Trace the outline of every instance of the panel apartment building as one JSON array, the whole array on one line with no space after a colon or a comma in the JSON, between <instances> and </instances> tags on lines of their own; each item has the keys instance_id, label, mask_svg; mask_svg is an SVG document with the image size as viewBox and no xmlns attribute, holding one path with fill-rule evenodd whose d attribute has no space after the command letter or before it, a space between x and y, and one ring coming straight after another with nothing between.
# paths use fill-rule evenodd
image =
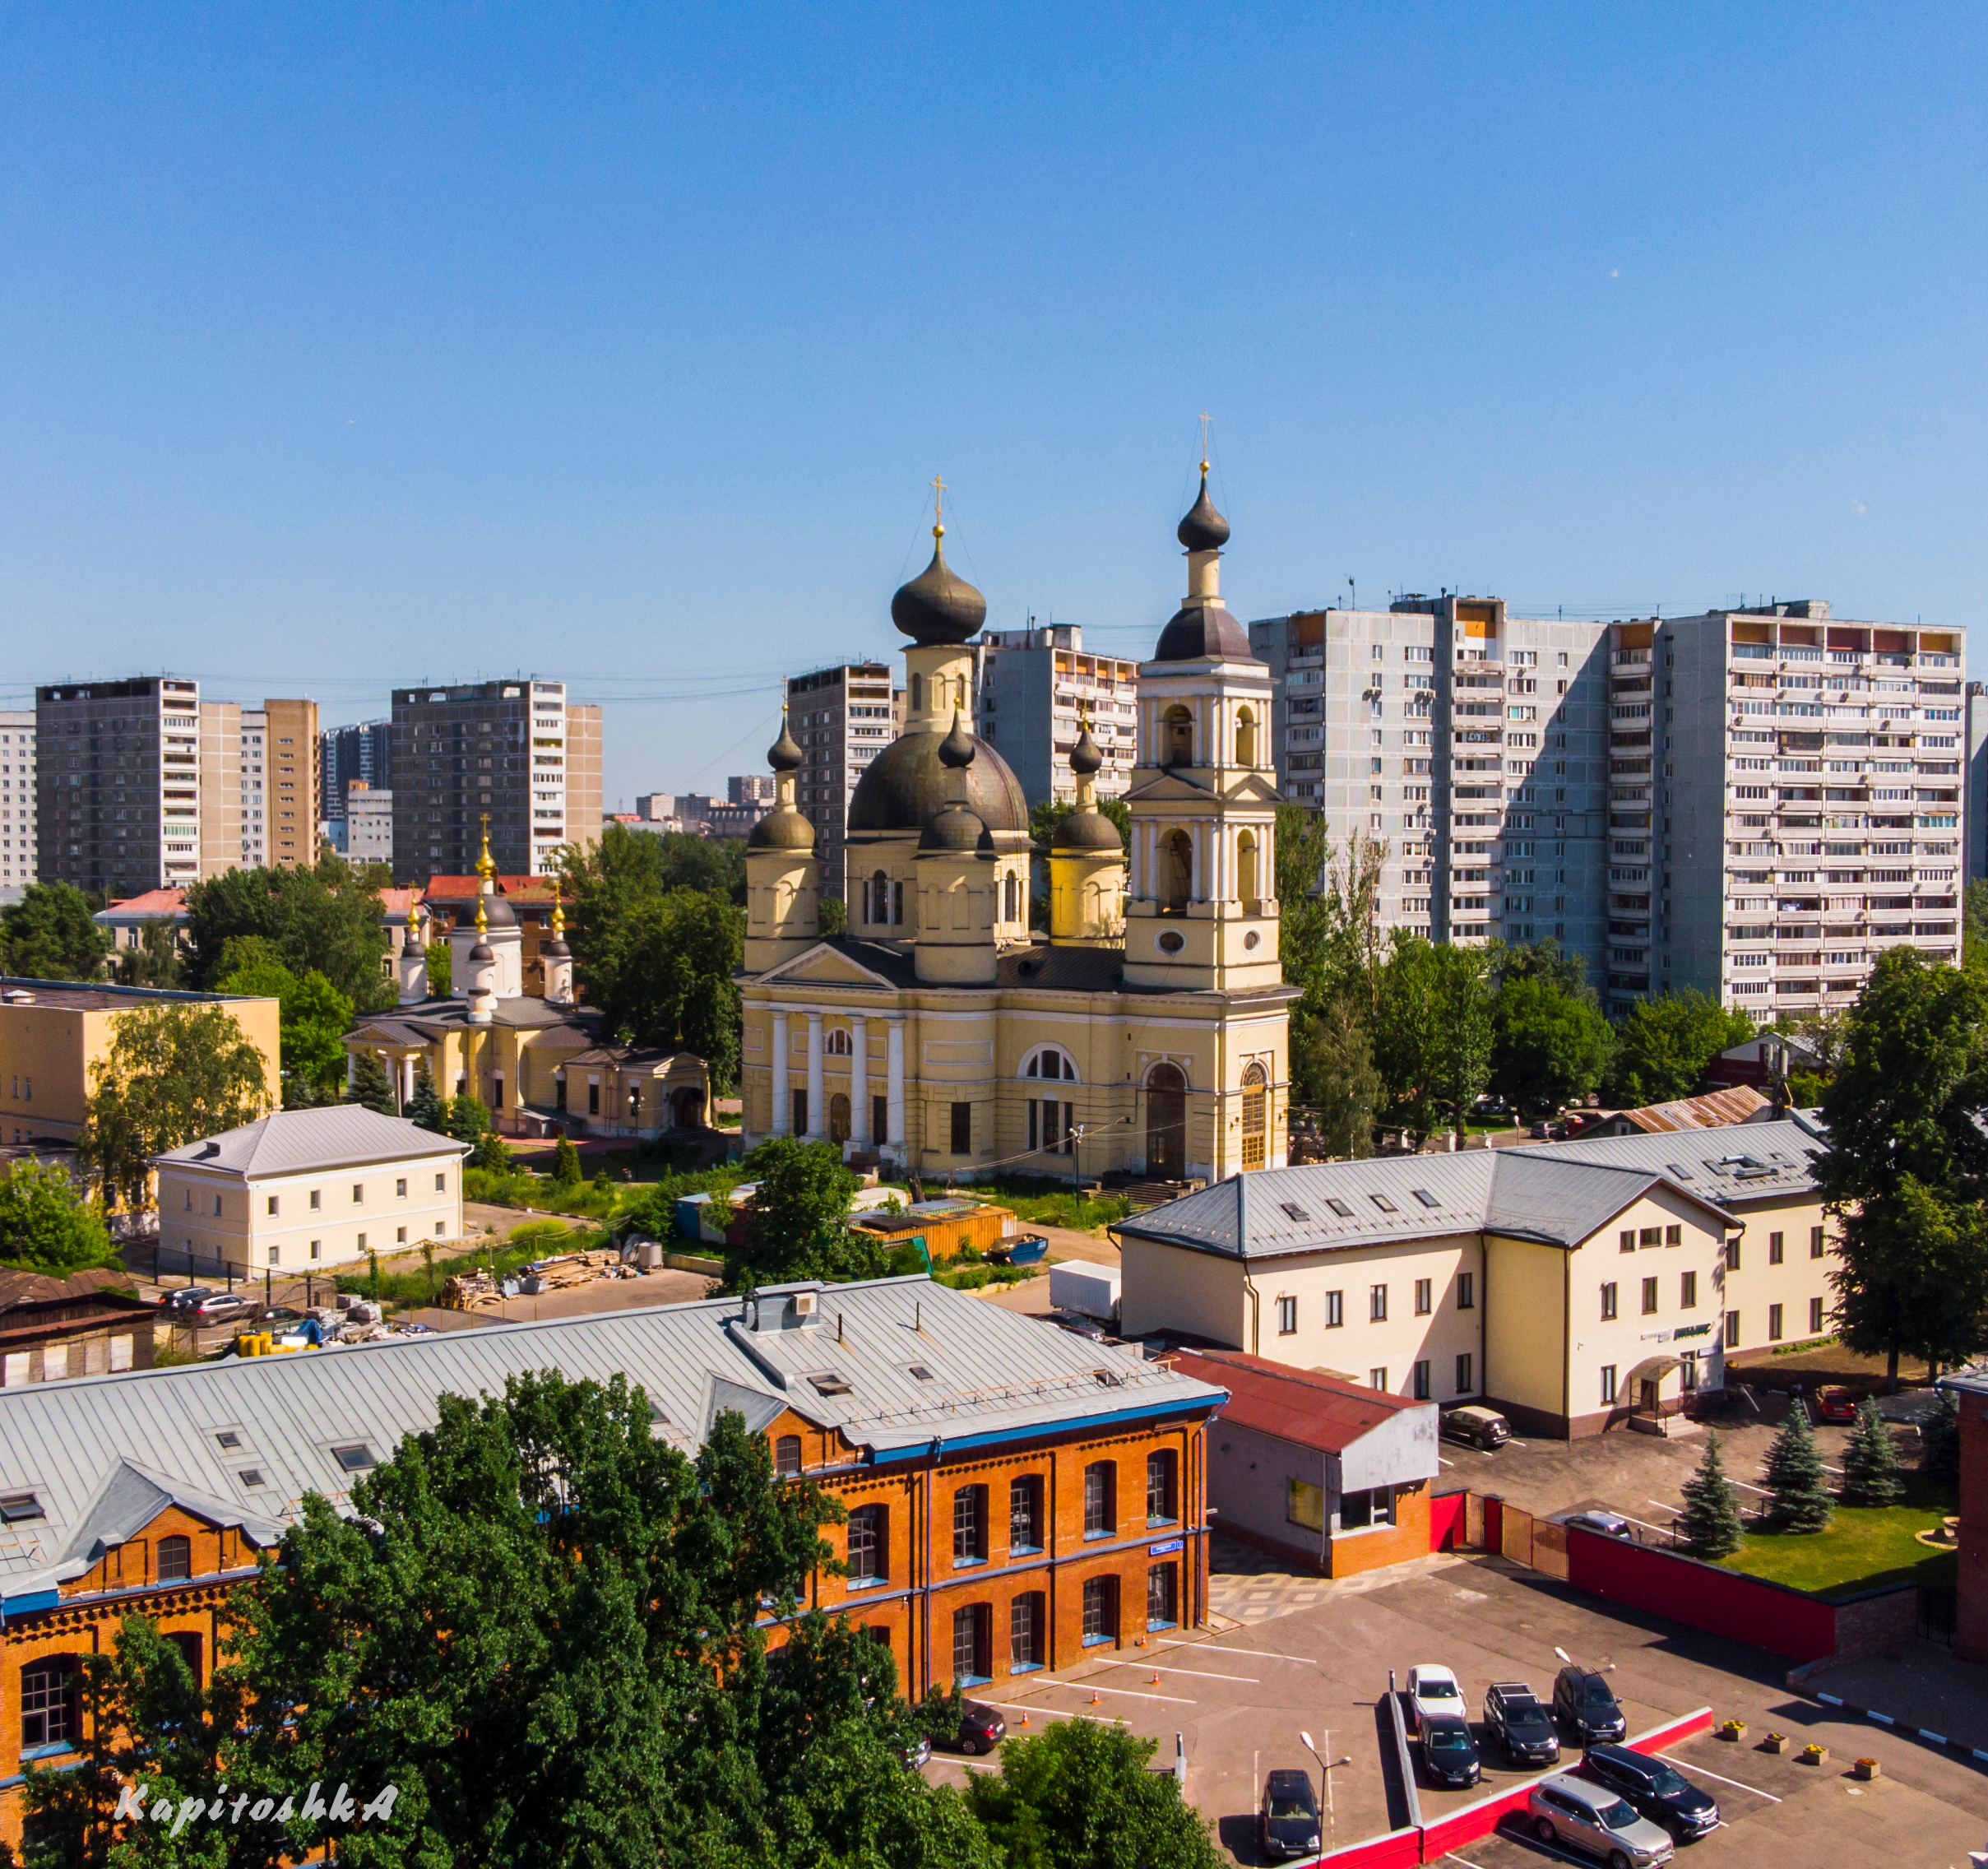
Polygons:
<instances>
[{"instance_id":1,"label":"panel apartment building","mask_svg":"<svg viewBox=\"0 0 1988 1869\"><path fill-rule=\"evenodd\" d=\"M1501 599L1404 596L1385 611L1331 609L1266 619L1250 625L1251 648L1277 678L1272 723L1280 786L1287 798L1323 811L1337 849L1367 837L1385 844L1379 908L1382 927L1405 926L1438 940L1530 942L1550 937L1583 957L1598 984L1605 962L1606 675L1596 653L1607 627L1601 623L1511 617Z\"/></svg>"},{"instance_id":2,"label":"panel apartment building","mask_svg":"<svg viewBox=\"0 0 1988 1869\"><path fill-rule=\"evenodd\" d=\"M1080 626L1050 624L1017 631L985 632L976 642L977 734L996 748L1017 777L1031 806L1047 801L1073 803L1077 790L1068 760L1080 733L1080 717L1087 722L1105 761L1096 778L1099 797L1120 796L1128 789L1136 758L1136 662L1083 652Z\"/></svg>"},{"instance_id":3,"label":"panel apartment building","mask_svg":"<svg viewBox=\"0 0 1988 1869\"><path fill-rule=\"evenodd\" d=\"M0 710L0 890L19 891L36 881L35 715L32 710Z\"/></svg>"},{"instance_id":4,"label":"panel apartment building","mask_svg":"<svg viewBox=\"0 0 1988 1869\"><path fill-rule=\"evenodd\" d=\"M849 802L859 779L869 763L900 732L904 710L904 690L893 689L890 664L867 662L826 667L788 679L786 689L789 728L806 757L796 776L796 805L814 827L822 896L845 901L845 853ZM966 696L963 705L971 715L973 700Z\"/></svg>"},{"instance_id":5,"label":"panel apartment building","mask_svg":"<svg viewBox=\"0 0 1988 1869\"><path fill-rule=\"evenodd\" d=\"M508 680L396 689L392 702L393 876L399 884L423 881L433 874L467 874L477 863L486 816L492 857L500 874L544 874L556 872L562 846L596 840L601 823L601 722L599 706L569 703L564 682L521 677Z\"/></svg>"},{"instance_id":6,"label":"panel apartment building","mask_svg":"<svg viewBox=\"0 0 1988 1869\"><path fill-rule=\"evenodd\" d=\"M328 823L345 819L347 790L353 781L362 781L374 792L392 789L392 721L389 719L365 721L326 730L320 734L321 819Z\"/></svg>"},{"instance_id":7,"label":"panel apartment building","mask_svg":"<svg viewBox=\"0 0 1988 1869\"><path fill-rule=\"evenodd\" d=\"M200 706L202 781L200 803L201 875L210 878L235 867L309 867L318 855L319 753L317 703L304 699L271 699L258 709L229 702L202 702Z\"/></svg>"}]
</instances>

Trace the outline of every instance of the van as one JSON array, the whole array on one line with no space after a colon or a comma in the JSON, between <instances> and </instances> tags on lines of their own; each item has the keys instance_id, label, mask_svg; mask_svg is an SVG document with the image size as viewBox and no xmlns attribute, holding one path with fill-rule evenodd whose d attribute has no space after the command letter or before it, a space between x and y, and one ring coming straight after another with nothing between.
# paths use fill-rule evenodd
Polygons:
<instances>
[{"instance_id":1,"label":"van","mask_svg":"<svg viewBox=\"0 0 1988 1869\"><path fill-rule=\"evenodd\" d=\"M1614 1790L1564 1774L1541 1781L1530 1792L1527 1807L1541 1843L1572 1846L1606 1860L1612 1869L1641 1869L1669 1862L1675 1853L1672 1838L1664 1829L1641 1816Z\"/></svg>"}]
</instances>

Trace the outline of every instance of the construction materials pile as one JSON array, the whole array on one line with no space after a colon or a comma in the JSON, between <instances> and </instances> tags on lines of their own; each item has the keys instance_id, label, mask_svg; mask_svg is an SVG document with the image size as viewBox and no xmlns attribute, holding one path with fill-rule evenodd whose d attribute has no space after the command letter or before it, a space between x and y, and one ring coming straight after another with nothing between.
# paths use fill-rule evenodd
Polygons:
<instances>
[{"instance_id":1,"label":"construction materials pile","mask_svg":"<svg viewBox=\"0 0 1988 1869\"><path fill-rule=\"evenodd\" d=\"M623 1276L619 1254L612 1248L558 1255L533 1263L519 1278L518 1287L522 1295L535 1296L591 1282L602 1277Z\"/></svg>"},{"instance_id":2,"label":"construction materials pile","mask_svg":"<svg viewBox=\"0 0 1988 1869\"><path fill-rule=\"evenodd\" d=\"M498 1281L484 1270L474 1268L449 1277L442 1288L439 1302L445 1308L467 1311L486 1306L500 1306L505 1296Z\"/></svg>"}]
</instances>

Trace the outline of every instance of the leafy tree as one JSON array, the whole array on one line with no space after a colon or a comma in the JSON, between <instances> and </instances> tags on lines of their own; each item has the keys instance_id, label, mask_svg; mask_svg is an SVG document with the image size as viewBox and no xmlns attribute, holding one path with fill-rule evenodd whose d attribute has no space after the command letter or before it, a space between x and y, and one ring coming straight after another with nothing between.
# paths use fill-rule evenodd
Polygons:
<instances>
[{"instance_id":1,"label":"leafy tree","mask_svg":"<svg viewBox=\"0 0 1988 1869\"><path fill-rule=\"evenodd\" d=\"M1378 976L1374 1027L1374 1060L1393 1113L1415 1129L1427 1131L1436 1126L1435 1105L1441 1094L1439 1028L1437 948L1425 938L1397 928L1391 933L1388 953Z\"/></svg>"},{"instance_id":2,"label":"leafy tree","mask_svg":"<svg viewBox=\"0 0 1988 1869\"><path fill-rule=\"evenodd\" d=\"M1596 1088L1606 1071L1614 1042L1613 1032L1592 1000L1571 991L1546 972L1504 976L1494 1004L1490 1086L1519 1108L1543 1106L1556 1108L1584 1097Z\"/></svg>"},{"instance_id":3,"label":"leafy tree","mask_svg":"<svg viewBox=\"0 0 1988 1869\"><path fill-rule=\"evenodd\" d=\"M88 980L98 977L109 948L109 937L92 921L92 907L84 893L68 884L58 882L29 884L20 900L0 911L0 957L7 972L16 976L56 980Z\"/></svg>"},{"instance_id":4,"label":"leafy tree","mask_svg":"<svg viewBox=\"0 0 1988 1869\"><path fill-rule=\"evenodd\" d=\"M568 1136L562 1133L555 1143L552 1180L559 1186L575 1189L581 1185L583 1176L578 1151Z\"/></svg>"},{"instance_id":5,"label":"leafy tree","mask_svg":"<svg viewBox=\"0 0 1988 1869\"><path fill-rule=\"evenodd\" d=\"M1796 1533L1814 1533L1827 1528L1835 1510L1819 1449L1816 1444L1805 1406L1797 1397L1783 1426L1770 1447L1763 1466L1767 1488L1773 1498L1773 1516L1784 1529Z\"/></svg>"},{"instance_id":6,"label":"leafy tree","mask_svg":"<svg viewBox=\"0 0 1988 1869\"><path fill-rule=\"evenodd\" d=\"M1935 1391L1933 1405L1921 1421L1921 1470L1934 1478L1956 1482L1959 1477L1960 1449L1960 1398L1958 1391L1943 1388Z\"/></svg>"},{"instance_id":7,"label":"leafy tree","mask_svg":"<svg viewBox=\"0 0 1988 1869\"><path fill-rule=\"evenodd\" d=\"M1451 1106L1457 1133L1462 1134L1468 1111L1488 1082L1494 1037L1493 1004L1490 974L1496 957L1493 949L1446 943L1434 948L1433 1046L1429 1058L1432 1083Z\"/></svg>"},{"instance_id":8,"label":"leafy tree","mask_svg":"<svg viewBox=\"0 0 1988 1869\"><path fill-rule=\"evenodd\" d=\"M0 1264L9 1269L45 1273L58 1276L119 1263L118 1250L105 1226L100 1207L77 1187L63 1168L22 1159L0 1183Z\"/></svg>"},{"instance_id":9,"label":"leafy tree","mask_svg":"<svg viewBox=\"0 0 1988 1869\"><path fill-rule=\"evenodd\" d=\"M320 973L311 972L299 977L278 958L273 944L262 937L235 937L227 944L226 954L235 964L214 984L216 991L279 1000L280 1064L286 1101L295 1106L309 1106L336 1096L346 1068L343 1039L352 1022L354 1004Z\"/></svg>"},{"instance_id":10,"label":"leafy tree","mask_svg":"<svg viewBox=\"0 0 1988 1869\"><path fill-rule=\"evenodd\" d=\"M233 963L227 952L230 941L257 938L291 972L300 977L316 971L362 1011L380 1010L394 1003L397 989L382 973L380 959L388 944L378 888L367 871L327 853L313 867L235 870L192 886L186 896L195 980L211 986Z\"/></svg>"},{"instance_id":11,"label":"leafy tree","mask_svg":"<svg viewBox=\"0 0 1988 1869\"><path fill-rule=\"evenodd\" d=\"M417 1059L414 1091L405 1114L421 1128L438 1134L448 1134L446 1106L437 1092L428 1060L424 1056Z\"/></svg>"},{"instance_id":12,"label":"leafy tree","mask_svg":"<svg viewBox=\"0 0 1988 1869\"><path fill-rule=\"evenodd\" d=\"M1048 1727L1040 1736L1008 1741L999 1777L975 1775L966 1797L1002 1862L1013 1869L1215 1869L1227 1859L1211 1838L1208 1824L1182 1799L1174 1778L1148 1769L1156 1742L1103 1722L1075 1719Z\"/></svg>"},{"instance_id":13,"label":"leafy tree","mask_svg":"<svg viewBox=\"0 0 1988 1869\"><path fill-rule=\"evenodd\" d=\"M848 925L847 904L839 897L823 896L819 899L818 914L818 931L824 937L846 935Z\"/></svg>"},{"instance_id":14,"label":"leafy tree","mask_svg":"<svg viewBox=\"0 0 1988 1869\"><path fill-rule=\"evenodd\" d=\"M835 1280L881 1276L886 1255L870 1236L849 1228L846 1220L859 1182L843 1165L836 1146L788 1135L771 1138L753 1151L741 1164L746 1178L758 1184L746 1215L744 1246L727 1249L725 1279L728 1289L744 1290L806 1278Z\"/></svg>"},{"instance_id":15,"label":"leafy tree","mask_svg":"<svg viewBox=\"0 0 1988 1869\"><path fill-rule=\"evenodd\" d=\"M737 1081L742 1006L734 974L743 961L744 913L719 896L680 889L634 904L595 944L581 976L588 999L600 1008L609 1030L640 1046L683 1046L707 1061L714 1089L726 1091Z\"/></svg>"},{"instance_id":16,"label":"leafy tree","mask_svg":"<svg viewBox=\"0 0 1988 1869\"><path fill-rule=\"evenodd\" d=\"M79 1161L100 1182L106 1203L142 1209L150 1199L151 1157L195 1139L218 1134L256 1120L268 1109L271 1097L262 1055L223 1004L171 1002L135 1009L119 1017L109 1052L93 1066L94 1082L78 1145Z\"/></svg>"},{"instance_id":17,"label":"leafy tree","mask_svg":"<svg viewBox=\"0 0 1988 1869\"><path fill-rule=\"evenodd\" d=\"M1837 1261L1828 1274L1838 1296L1833 1319L1840 1340L1858 1353L1887 1356L1888 1379L1895 1384L1902 1353L1924 1357L1932 1368L1967 1361L1988 1339L1988 1222L1979 1202L1944 1197L1909 1176L1842 1216Z\"/></svg>"},{"instance_id":18,"label":"leafy tree","mask_svg":"<svg viewBox=\"0 0 1988 1869\"><path fill-rule=\"evenodd\" d=\"M361 1051L355 1058L352 1079L346 1101L388 1116L398 1115L392 1082L380 1057L372 1051Z\"/></svg>"},{"instance_id":19,"label":"leafy tree","mask_svg":"<svg viewBox=\"0 0 1988 1869\"><path fill-rule=\"evenodd\" d=\"M1693 988L1636 1003L1616 1027L1615 1050L1607 1078L1607 1094L1620 1105L1638 1106L1689 1097L1695 1092L1712 1056L1753 1035L1753 1026L1744 1013L1726 1011L1715 999Z\"/></svg>"},{"instance_id":20,"label":"leafy tree","mask_svg":"<svg viewBox=\"0 0 1988 1869\"><path fill-rule=\"evenodd\" d=\"M1988 964L1988 880L1977 879L1968 882L1963 893L1962 929L1963 964L1970 968Z\"/></svg>"},{"instance_id":21,"label":"leafy tree","mask_svg":"<svg viewBox=\"0 0 1988 1869\"><path fill-rule=\"evenodd\" d=\"M486 1129L476 1140L475 1148L469 1160L472 1166L495 1173L507 1173L512 1169L513 1159L512 1148L494 1129Z\"/></svg>"},{"instance_id":22,"label":"leafy tree","mask_svg":"<svg viewBox=\"0 0 1988 1869\"><path fill-rule=\"evenodd\" d=\"M1678 1528L1688 1549L1700 1558L1717 1561L1737 1552L1745 1541L1735 1492L1726 1473L1717 1434L1711 1431L1698 1468L1680 1489L1684 1503Z\"/></svg>"},{"instance_id":23,"label":"leafy tree","mask_svg":"<svg viewBox=\"0 0 1988 1869\"><path fill-rule=\"evenodd\" d=\"M1292 1008L1289 1037L1291 1074L1297 1100L1313 1111L1324 1152L1333 1158L1363 1158L1373 1154L1374 1122L1382 1093L1381 1080L1374 1064L1371 1037L1360 1004L1348 995L1340 994L1316 1012L1303 999Z\"/></svg>"},{"instance_id":24,"label":"leafy tree","mask_svg":"<svg viewBox=\"0 0 1988 1869\"><path fill-rule=\"evenodd\" d=\"M138 946L116 953L114 975L120 985L160 989L177 989L184 986L186 975L177 928L170 918L159 917L148 920L140 928Z\"/></svg>"},{"instance_id":25,"label":"leafy tree","mask_svg":"<svg viewBox=\"0 0 1988 1869\"><path fill-rule=\"evenodd\" d=\"M466 1091L450 1100L447 1106L445 1134L462 1143L476 1143L490 1128L490 1114L488 1108L475 1094Z\"/></svg>"},{"instance_id":26,"label":"leafy tree","mask_svg":"<svg viewBox=\"0 0 1988 1869\"><path fill-rule=\"evenodd\" d=\"M1591 1005L1596 1004L1596 995L1587 979L1586 961L1579 953L1564 949L1556 939L1549 937L1535 943L1510 944L1501 950L1498 970L1501 985L1522 980L1540 981L1559 992Z\"/></svg>"},{"instance_id":27,"label":"leafy tree","mask_svg":"<svg viewBox=\"0 0 1988 1869\"><path fill-rule=\"evenodd\" d=\"M447 998L452 993L452 952L446 939L431 939L427 945L425 969L428 995L432 998Z\"/></svg>"},{"instance_id":28,"label":"leafy tree","mask_svg":"<svg viewBox=\"0 0 1988 1869\"><path fill-rule=\"evenodd\" d=\"M1856 1423L1842 1452L1842 1503L1852 1506L1883 1507L1897 1504L1905 1491L1901 1464L1888 1429L1873 1398L1866 1398L1858 1408Z\"/></svg>"}]
</instances>

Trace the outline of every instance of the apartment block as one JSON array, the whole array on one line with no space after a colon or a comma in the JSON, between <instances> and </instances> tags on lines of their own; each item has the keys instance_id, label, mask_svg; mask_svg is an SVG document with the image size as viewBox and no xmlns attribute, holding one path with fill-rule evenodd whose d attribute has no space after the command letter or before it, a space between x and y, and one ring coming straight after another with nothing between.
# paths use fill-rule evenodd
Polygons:
<instances>
[{"instance_id":1,"label":"apartment block","mask_svg":"<svg viewBox=\"0 0 1988 1869\"><path fill-rule=\"evenodd\" d=\"M1105 762L1096 777L1098 796L1120 796L1128 789L1137 752L1135 697L1138 662L1083 652L1080 625L1046 625L1017 631L983 633L977 643L978 735L998 750L1018 778L1030 804L1074 801L1076 788L1068 759L1086 719Z\"/></svg>"},{"instance_id":2,"label":"apartment block","mask_svg":"<svg viewBox=\"0 0 1988 1869\"><path fill-rule=\"evenodd\" d=\"M1331 609L1265 619L1250 625L1252 649L1277 678L1272 724L1279 785L1287 798L1323 812L1337 850L1369 837L1385 846L1379 898L1383 927L1404 926L1439 940L1528 942L1550 938L1584 958L1598 981L1606 945L1602 902L1606 837L1606 679L1595 654L1607 626L1595 622L1512 617L1502 599L1405 596L1385 611Z\"/></svg>"},{"instance_id":3,"label":"apartment block","mask_svg":"<svg viewBox=\"0 0 1988 1869\"><path fill-rule=\"evenodd\" d=\"M540 875L556 870L561 846L599 837L601 778L600 711L597 706L568 706L564 682L521 677L509 680L397 689L393 695L393 874L397 883L418 881L436 873L465 875L476 867L486 818L491 856L500 873Z\"/></svg>"},{"instance_id":4,"label":"apartment block","mask_svg":"<svg viewBox=\"0 0 1988 1869\"><path fill-rule=\"evenodd\" d=\"M1963 814L1965 842L1965 881L1988 879L1988 690L1980 683L1966 684L1963 723Z\"/></svg>"},{"instance_id":5,"label":"apartment block","mask_svg":"<svg viewBox=\"0 0 1988 1869\"><path fill-rule=\"evenodd\" d=\"M1814 599L1610 626L1608 999L1615 1005L1666 988L1695 987L1759 1016L1847 1004L1884 948L1909 944L1935 959L1959 959L1965 696L1963 633L1832 618L1827 602Z\"/></svg>"},{"instance_id":6,"label":"apartment block","mask_svg":"<svg viewBox=\"0 0 1988 1869\"><path fill-rule=\"evenodd\" d=\"M904 693L892 688L891 666L884 662L838 665L790 679L786 685L790 730L806 756L796 775L796 806L814 827L823 896L844 900L844 856L849 800L864 769L900 731L904 712Z\"/></svg>"},{"instance_id":7,"label":"apartment block","mask_svg":"<svg viewBox=\"0 0 1988 1869\"><path fill-rule=\"evenodd\" d=\"M201 707L197 682L166 676L39 686L35 712L37 875L42 880L63 881L116 899L158 887L184 886L201 878Z\"/></svg>"},{"instance_id":8,"label":"apartment block","mask_svg":"<svg viewBox=\"0 0 1988 1869\"><path fill-rule=\"evenodd\" d=\"M727 781L728 800L732 805L760 803L771 806L776 797L774 777L769 773L729 777Z\"/></svg>"},{"instance_id":9,"label":"apartment block","mask_svg":"<svg viewBox=\"0 0 1988 1869\"><path fill-rule=\"evenodd\" d=\"M365 781L353 781L346 794L346 816L344 822L345 853L352 864L387 864L392 861L394 795L391 790L373 790Z\"/></svg>"},{"instance_id":10,"label":"apartment block","mask_svg":"<svg viewBox=\"0 0 1988 1869\"><path fill-rule=\"evenodd\" d=\"M30 710L0 710L0 890L20 891L36 881L35 713Z\"/></svg>"},{"instance_id":11,"label":"apartment block","mask_svg":"<svg viewBox=\"0 0 1988 1869\"><path fill-rule=\"evenodd\" d=\"M319 736L321 785L320 817L327 823L344 819L347 788L356 779L376 791L391 789L393 781L392 766L392 724L391 719L365 721L323 730Z\"/></svg>"}]
</instances>

